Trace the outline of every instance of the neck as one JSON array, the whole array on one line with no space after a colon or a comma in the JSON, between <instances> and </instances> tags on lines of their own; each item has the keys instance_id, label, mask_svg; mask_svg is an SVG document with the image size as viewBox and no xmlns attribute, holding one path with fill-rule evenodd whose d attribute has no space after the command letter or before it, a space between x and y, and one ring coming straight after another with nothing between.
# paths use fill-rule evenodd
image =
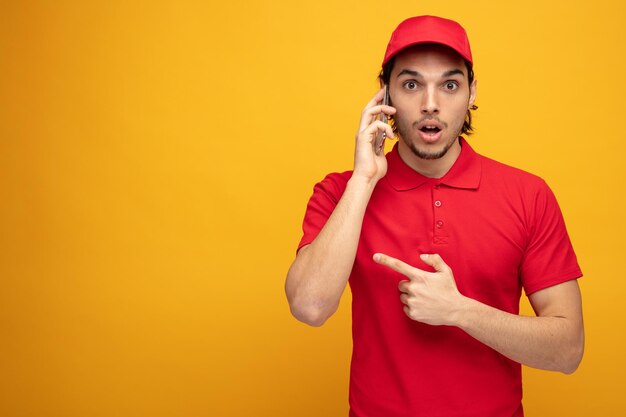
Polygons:
<instances>
[{"instance_id":1,"label":"neck","mask_svg":"<svg viewBox=\"0 0 626 417\"><path fill-rule=\"evenodd\" d=\"M399 154L404 163L405 163L414 170L424 176L430 178L442 178L450 169L453 166L461 152L461 146L460 141L458 138L448 150L445 155L437 159L424 159L417 156L401 138L398 145Z\"/></svg>"}]
</instances>

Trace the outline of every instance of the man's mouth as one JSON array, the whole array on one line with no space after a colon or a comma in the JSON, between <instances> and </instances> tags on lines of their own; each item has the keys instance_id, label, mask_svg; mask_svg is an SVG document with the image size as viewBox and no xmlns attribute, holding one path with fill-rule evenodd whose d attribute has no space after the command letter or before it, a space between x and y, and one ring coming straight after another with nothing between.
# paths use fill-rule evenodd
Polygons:
<instances>
[{"instance_id":1,"label":"man's mouth","mask_svg":"<svg viewBox=\"0 0 626 417\"><path fill-rule=\"evenodd\" d=\"M435 134L442 130L439 127L431 125L424 125L426 126L422 126L419 130L424 133L427 134Z\"/></svg>"},{"instance_id":2,"label":"man's mouth","mask_svg":"<svg viewBox=\"0 0 626 417\"><path fill-rule=\"evenodd\" d=\"M438 141L442 135L442 131L445 126L444 124L435 119L427 119L418 123L416 127L420 131L419 135L422 141L429 143L434 143Z\"/></svg>"}]
</instances>

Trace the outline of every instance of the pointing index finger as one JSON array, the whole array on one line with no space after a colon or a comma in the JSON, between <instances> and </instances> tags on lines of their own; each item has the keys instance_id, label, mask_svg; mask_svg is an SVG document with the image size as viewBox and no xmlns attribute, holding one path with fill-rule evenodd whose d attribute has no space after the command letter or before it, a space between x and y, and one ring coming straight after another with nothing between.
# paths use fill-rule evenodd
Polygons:
<instances>
[{"instance_id":1,"label":"pointing index finger","mask_svg":"<svg viewBox=\"0 0 626 417\"><path fill-rule=\"evenodd\" d=\"M411 279L415 277L415 273L417 269L406 263L400 260L384 254L380 253L375 253L372 259L377 263L388 267L402 274Z\"/></svg>"}]
</instances>

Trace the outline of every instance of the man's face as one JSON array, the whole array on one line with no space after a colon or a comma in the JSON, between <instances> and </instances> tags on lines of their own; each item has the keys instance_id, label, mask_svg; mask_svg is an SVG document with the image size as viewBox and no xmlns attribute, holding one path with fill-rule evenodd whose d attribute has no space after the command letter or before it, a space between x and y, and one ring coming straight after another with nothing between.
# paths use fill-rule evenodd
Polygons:
<instances>
[{"instance_id":1,"label":"man's face","mask_svg":"<svg viewBox=\"0 0 626 417\"><path fill-rule=\"evenodd\" d=\"M391 101L397 112L393 117L401 140L420 159L441 159L454 144L462 129L467 111L474 103L476 91L475 81L469 86L467 69L462 58L451 49L438 45L419 45L404 51L397 55L389 83Z\"/></svg>"}]
</instances>

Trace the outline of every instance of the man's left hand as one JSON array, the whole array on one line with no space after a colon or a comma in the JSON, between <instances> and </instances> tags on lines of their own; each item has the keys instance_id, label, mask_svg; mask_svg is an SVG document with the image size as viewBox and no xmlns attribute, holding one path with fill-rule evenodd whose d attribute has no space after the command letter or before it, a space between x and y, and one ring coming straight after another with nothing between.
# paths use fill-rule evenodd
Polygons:
<instances>
[{"instance_id":1,"label":"man's left hand","mask_svg":"<svg viewBox=\"0 0 626 417\"><path fill-rule=\"evenodd\" d=\"M400 300L404 306L404 313L413 320L432 325L455 325L455 319L462 310L466 298L459 292L451 269L438 254L423 254L419 257L427 264L434 268L436 272L428 272L409 265L402 261L384 254L376 253L373 258L375 262L388 267L406 276L408 280L401 281L398 286L400 293Z\"/></svg>"}]
</instances>

